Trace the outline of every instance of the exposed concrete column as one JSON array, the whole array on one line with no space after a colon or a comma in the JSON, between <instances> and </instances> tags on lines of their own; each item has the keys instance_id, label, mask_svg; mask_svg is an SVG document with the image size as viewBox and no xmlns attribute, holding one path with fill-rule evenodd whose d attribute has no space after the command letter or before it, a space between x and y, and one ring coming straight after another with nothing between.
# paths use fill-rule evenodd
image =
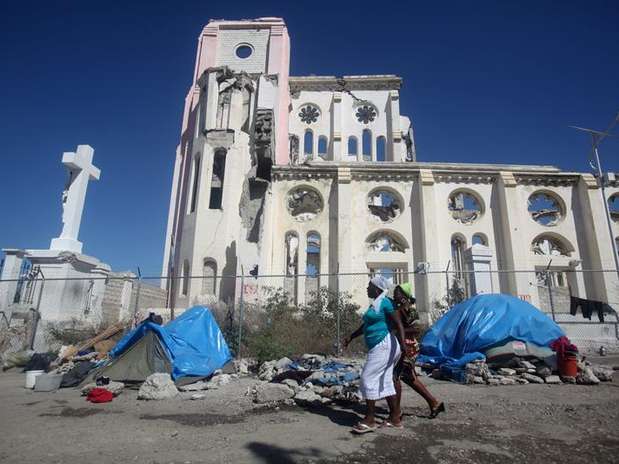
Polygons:
<instances>
[{"instance_id":1,"label":"exposed concrete column","mask_svg":"<svg viewBox=\"0 0 619 464\"><path fill-rule=\"evenodd\" d=\"M528 260L529 252L529 243L522 244L520 234L521 226L518 211L521 201L517 194L516 188L517 184L516 180L512 173L500 172L495 183L495 204L493 221L495 226L497 241L497 261L500 270L519 270L532 269ZM532 300L537 295L531 295L530 280L534 277L528 273L513 273L505 272L500 274L500 280L501 292Z\"/></svg>"},{"instance_id":2,"label":"exposed concrete column","mask_svg":"<svg viewBox=\"0 0 619 464\"><path fill-rule=\"evenodd\" d=\"M337 193L338 215L338 273L350 273L354 271L352 268L352 242L350 239L352 231L353 222L351 213L352 209L350 206L352 201L351 176L351 168L339 167L337 174ZM338 287L340 292L348 292L352 293L352 288L354 280L352 275L346 276L339 276L339 283Z\"/></svg>"},{"instance_id":3,"label":"exposed concrete column","mask_svg":"<svg viewBox=\"0 0 619 464\"><path fill-rule=\"evenodd\" d=\"M472 296L480 294L484 294L493 293L492 284L492 277L490 273L492 258L492 252L487 246L476 244L465 250L465 257L468 270L473 272L470 276L471 292Z\"/></svg>"},{"instance_id":4,"label":"exposed concrete column","mask_svg":"<svg viewBox=\"0 0 619 464\"><path fill-rule=\"evenodd\" d=\"M341 112L341 106L342 96L341 92L333 92L333 106L331 116L332 118L331 131L332 160L337 161L345 160L344 151L342 146L341 127L342 123Z\"/></svg>"},{"instance_id":5,"label":"exposed concrete column","mask_svg":"<svg viewBox=\"0 0 619 464\"><path fill-rule=\"evenodd\" d=\"M7 311L8 307L13 301L17 287L18 282L14 280L19 278L25 255L25 250L17 249L3 249L4 255L5 253L4 263L0 277L1 282L0 283L0 311ZM12 280L14 281L4 282L4 280Z\"/></svg>"}]
</instances>

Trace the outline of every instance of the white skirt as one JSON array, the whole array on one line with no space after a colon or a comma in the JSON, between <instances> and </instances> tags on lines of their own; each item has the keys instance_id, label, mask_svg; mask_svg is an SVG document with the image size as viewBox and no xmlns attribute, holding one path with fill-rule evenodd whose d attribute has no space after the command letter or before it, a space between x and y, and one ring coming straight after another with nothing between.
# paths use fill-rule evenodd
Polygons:
<instances>
[{"instance_id":1,"label":"white skirt","mask_svg":"<svg viewBox=\"0 0 619 464\"><path fill-rule=\"evenodd\" d=\"M390 332L380 343L371 349L368 353L365 365L361 374L360 388L360 392L363 398L367 400L379 400L396 394L393 379L393 370L395 365L399 359L401 353L399 344L395 336Z\"/></svg>"}]
</instances>

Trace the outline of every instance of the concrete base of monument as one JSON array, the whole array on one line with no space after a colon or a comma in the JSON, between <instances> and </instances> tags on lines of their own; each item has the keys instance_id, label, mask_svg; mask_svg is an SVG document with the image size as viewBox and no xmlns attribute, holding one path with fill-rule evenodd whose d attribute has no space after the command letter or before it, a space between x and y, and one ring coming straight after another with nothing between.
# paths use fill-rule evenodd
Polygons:
<instances>
[{"instance_id":1,"label":"concrete base of monument","mask_svg":"<svg viewBox=\"0 0 619 464\"><path fill-rule=\"evenodd\" d=\"M34 350L43 351L65 342L59 335L66 332L69 339L72 332L78 337L85 333L98 330L102 322L102 305L106 284L106 279L111 270L110 266L91 256L66 251L50 250L26 250L26 256L34 268L38 268L40 272L37 278L37 283L40 287L36 299L30 302L33 307L38 310L40 317L36 335Z\"/></svg>"},{"instance_id":2,"label":"concrete base of monument","mask_svg":"<svg viewBox=\"0 0 619 464\"><path fill-rule=\"evenodd\" d=\"M59 251L66 251L81 254L83 246L82 242L74 239L68 238L59 237L51 240L50 250Z\"/></svg>"}]
</instances>

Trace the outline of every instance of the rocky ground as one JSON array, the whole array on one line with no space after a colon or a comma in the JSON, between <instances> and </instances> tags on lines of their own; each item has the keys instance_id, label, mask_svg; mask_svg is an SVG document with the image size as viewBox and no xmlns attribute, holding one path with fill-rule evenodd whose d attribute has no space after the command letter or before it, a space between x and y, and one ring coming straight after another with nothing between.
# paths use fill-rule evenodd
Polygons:
<instances>
[{"instance_id":1,"label":"rocky ground","mask_svg":"<svg viewBox=\"0 0 619 464\"><path fill-rule=\"evenodd\" d=\"M363 408L353 403L267 406L254 402L265 384L252 377L233 378L218 387L198 392L181 392L175 398L158 401L138 400L138 390L125 390L109 404L91 404L75 389L63 389L53 393L39 393L24 389L24 374L13 370L0 375L0 462L32 463L135 462L158 463L238 463L356 462L401 462L407 459L429 463L486 463L503 462L507 459L530 463L543 462L616 462L619 458L619 383L604 382L594 386L562 384L558 385L539 384L491 386L483 385L464 385L424 378L435 395L446 402L448 411L434 420L427 419L427 408L415 393L406 390L404 399L405 430L386 429L362 436L352 436L349 431L360 417Z\"/></svg>"}]
</instances>

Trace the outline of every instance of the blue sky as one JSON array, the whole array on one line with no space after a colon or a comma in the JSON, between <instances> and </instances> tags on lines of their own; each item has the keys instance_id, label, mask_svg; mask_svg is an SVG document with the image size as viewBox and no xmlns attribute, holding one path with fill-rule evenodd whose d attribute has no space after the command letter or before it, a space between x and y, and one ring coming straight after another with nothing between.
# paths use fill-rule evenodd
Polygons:
<instances>
[{"instance_id":1,"label":"blue sky","mask_svg":"<svg viewBox=\"0 0 619 464\"><path fill-rule=\"evenodd\" d=\"M85 252L108 262L117 270L141 268L143 274L156 275L160 273L175 146L178 141L183 101L191 79L198 33L210 18L234 19L281 15L286 20L292 40L291 75L399 74L405 79L401 97L401 111L413 118L420 161L432 161L554 164L566 170L587 170L588 139L567 126L571 124L604 129L619 108L619 1L426 2L308 2L137 2L32 1L4 2L0 9L0 171L0 247L46 248L62 227L60 196L66 175L60 161L62 151L73 151L79 143L95 147L95 164L102 169L101 181L90 184L80 235ZM607 140L600 149L608 170L619 171L619 141Z\"/></svg>"}]
</instances>

